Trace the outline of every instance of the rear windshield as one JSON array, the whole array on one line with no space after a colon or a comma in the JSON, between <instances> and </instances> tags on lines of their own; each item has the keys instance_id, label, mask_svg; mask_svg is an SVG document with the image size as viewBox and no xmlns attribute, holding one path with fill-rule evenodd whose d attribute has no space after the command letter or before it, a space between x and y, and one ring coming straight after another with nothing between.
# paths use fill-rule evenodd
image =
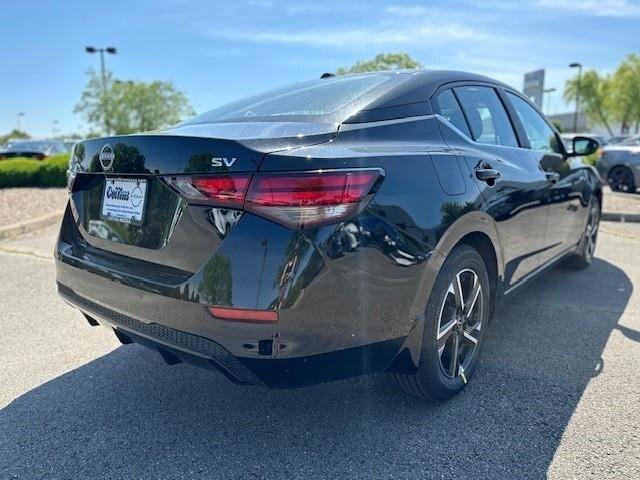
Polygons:
<instances>
[{"instance_id":1,"label":"rear windshield","mask_svg":"<svg viewBox=\"0 0 640 480\"><path fill-rule=\"evenodd\" d=\"M241 121L283 121L306 122L341 122L386 92L405 79L405 75L392 73L349 76L339 76L300 83L271 91L225 105L197 116L183 123L182 125Z\"/></svg>"}]
</instances>

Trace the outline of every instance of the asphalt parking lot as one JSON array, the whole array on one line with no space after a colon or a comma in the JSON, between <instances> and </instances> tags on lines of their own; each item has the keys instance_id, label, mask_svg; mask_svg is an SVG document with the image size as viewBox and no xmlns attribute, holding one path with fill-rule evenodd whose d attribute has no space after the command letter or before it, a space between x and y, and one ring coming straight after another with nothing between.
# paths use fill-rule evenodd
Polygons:
<instances>
[{"instance_id":1,"label":"asphalt parking lot","mask_svg":"<svg viewBox=\"0 0 640 480\"><path fill-rule=\"evenodd\" d=\"M89 327L80 314L63 303L55 292L52 252L56 227L0 244L0 478L486 478L507 479L640 478L640 293L633 287L640 285L640 224L603 223L595 262L590 269L581 273L558 266L509 299L492 323L479 369L464 393L445 404L426 403L398 392L385 375L369 376L302 389L283 391L233 385L221 375L186 365L166 366L158 354L135 345L121 346L107 329Z\"/></svg>"}]
</instances>

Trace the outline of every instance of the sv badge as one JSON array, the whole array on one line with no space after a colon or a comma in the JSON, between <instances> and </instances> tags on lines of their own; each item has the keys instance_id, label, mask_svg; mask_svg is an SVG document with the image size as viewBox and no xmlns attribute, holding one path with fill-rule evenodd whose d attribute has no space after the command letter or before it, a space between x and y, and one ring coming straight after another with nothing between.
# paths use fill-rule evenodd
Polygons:
<instances>
[{"instance_id":1,"label":"sv badge","mask_svg":"<svg viewBox=\"0 0 640 480\"><path fill-rule=\"evenodd\" d=\"M213 157L211 160L211 166L214 167L219 167L223 166L230 167L236 162L236 157L230 157L232 158L224 157Z\"/></svg>"}]
</instances>

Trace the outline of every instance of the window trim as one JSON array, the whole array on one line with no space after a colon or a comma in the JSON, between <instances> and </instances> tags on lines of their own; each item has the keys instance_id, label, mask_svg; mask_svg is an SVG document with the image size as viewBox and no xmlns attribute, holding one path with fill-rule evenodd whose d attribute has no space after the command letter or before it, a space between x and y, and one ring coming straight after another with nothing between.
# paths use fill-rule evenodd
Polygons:
<instances>
[{"instance_id":1,"label":"window trim","mask_svg":"<svg viewBox=\"0 0 640 480\"><path fill-rule=\"evenodd\" d=\"M439 104L437 100L439 96L448 90L452 93L454 99L463 117L467 131L469 132L469 135L462 131L451 122L447 120L448 124L449 123L458 130L466 137L473 141L472 134L468 118L466 113L462 107L460 100L455 92L454 88L450 87L439 90L434 96L434 102L435 109L432 108L433 111L442 117L442 112Z\"/></svg>"}]
</instances>

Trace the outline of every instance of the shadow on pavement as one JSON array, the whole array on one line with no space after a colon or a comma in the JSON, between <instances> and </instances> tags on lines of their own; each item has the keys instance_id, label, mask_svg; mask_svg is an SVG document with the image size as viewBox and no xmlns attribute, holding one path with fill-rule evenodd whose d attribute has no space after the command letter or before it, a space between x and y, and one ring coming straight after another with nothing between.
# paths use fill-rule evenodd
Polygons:
<instances>
[{"instance_id":1,"label":"shadow on pavement","mask_svg":"<svg viewBox=\"0 0 640 480\"><path fill-rule=\"evenodd\" d=\"M186 365L165 366L158 355L137 346L122 347L26 393L0 411L0 461L1 475L37 478L49 477L190 478L208 475L218 478L283 478L316 477L381 478L395 477L448 478L544 478L566 425L591 377L606 369L600 355L631 294L632 284L624 272L611 264L597 259L588 271L580 272L556 268L508 300L492 323L479 370L463 395L438 406L400 394L384 375L357 378L304 389L282 391L232 385L222 376Z\"/></svg>"}]
</instances>

